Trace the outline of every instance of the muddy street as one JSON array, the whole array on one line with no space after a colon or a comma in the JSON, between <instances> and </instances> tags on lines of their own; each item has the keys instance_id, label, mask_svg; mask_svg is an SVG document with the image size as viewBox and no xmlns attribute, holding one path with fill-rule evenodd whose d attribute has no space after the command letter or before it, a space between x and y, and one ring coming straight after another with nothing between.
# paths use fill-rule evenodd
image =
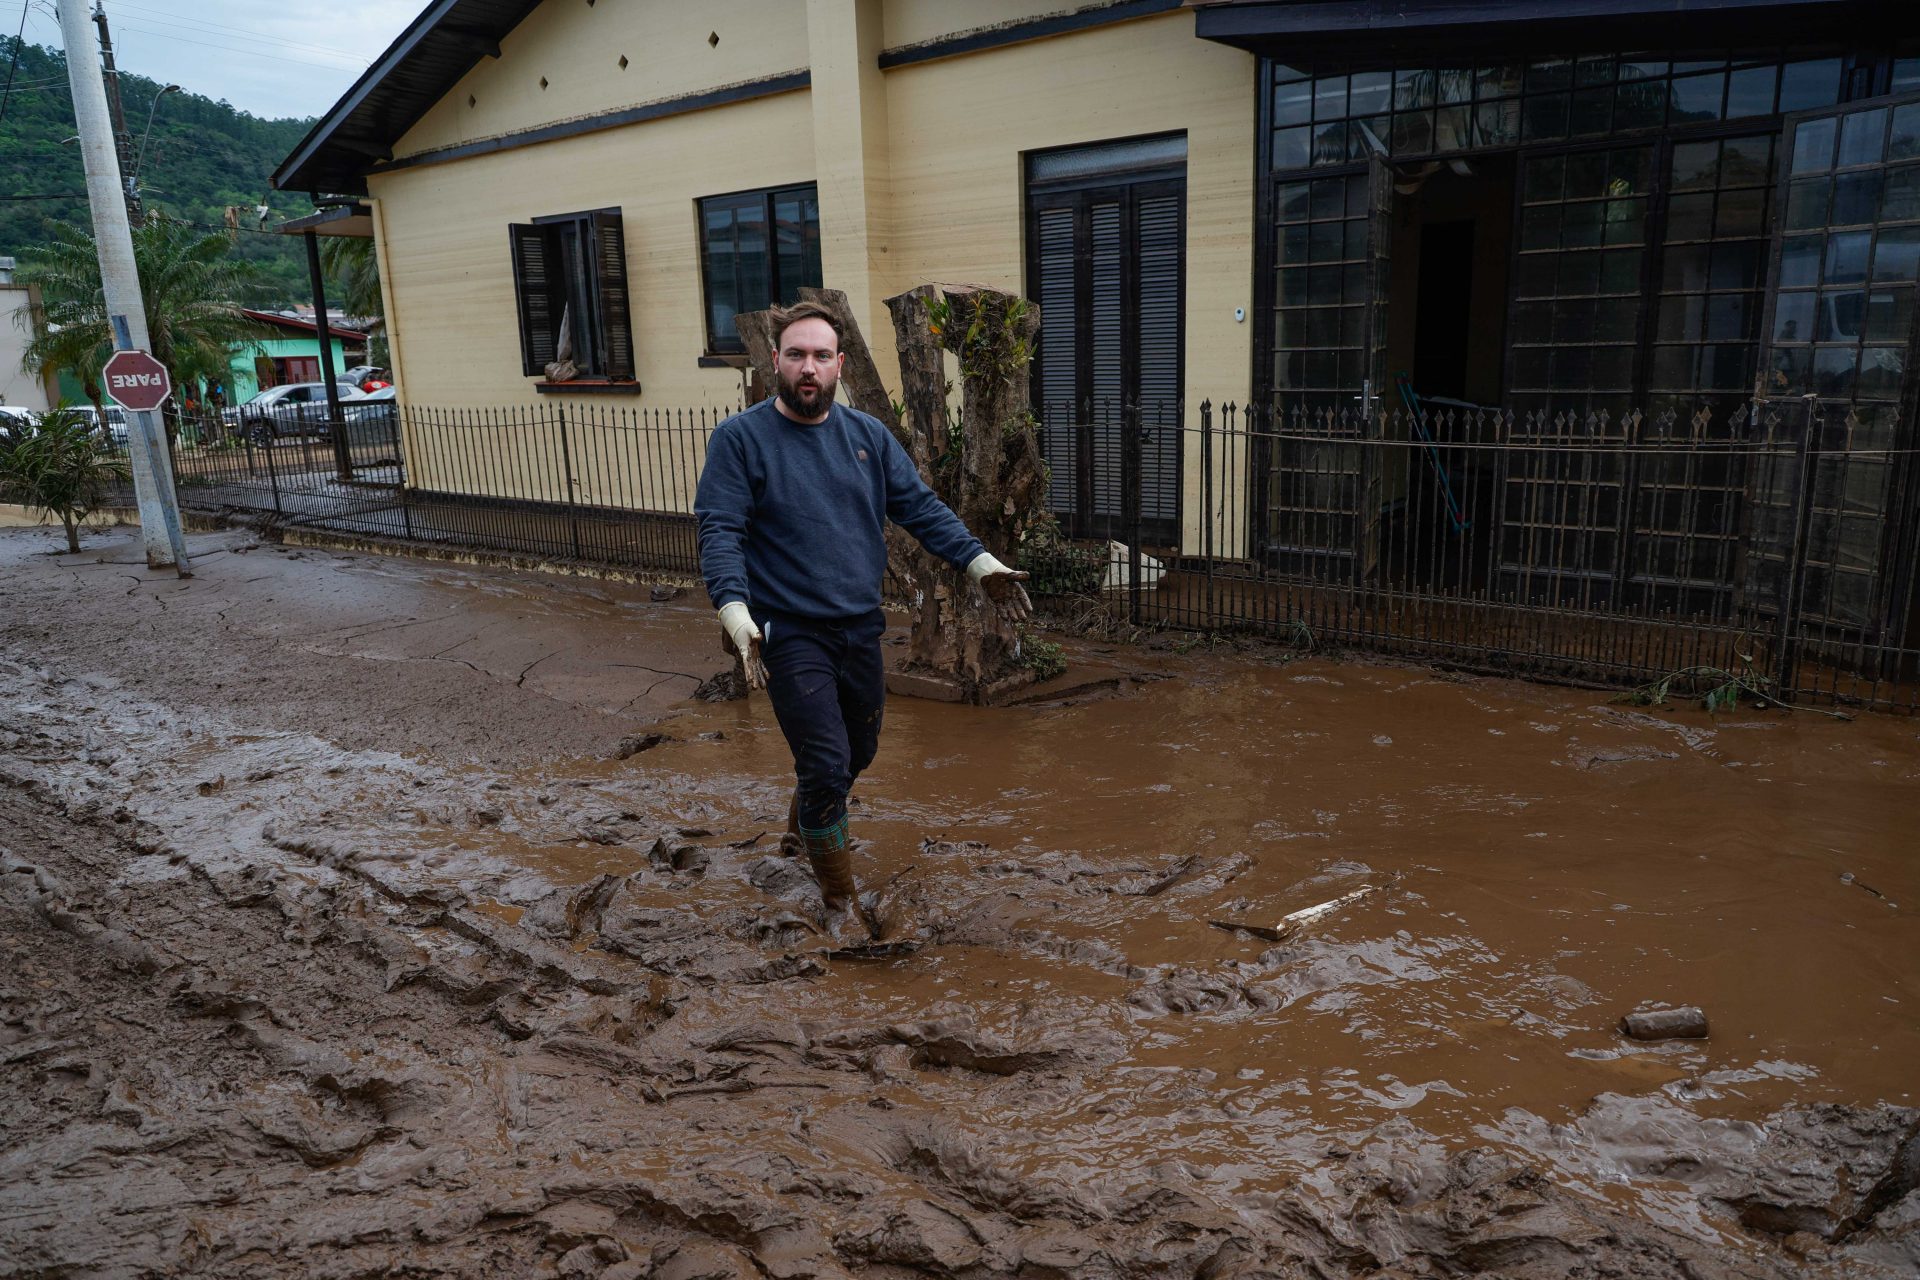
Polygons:
<instances>
[{"instance_id":1,"label":"muddy street","mask_svg":"<svg viewBox=\"0 0 1920 1280\"><path fill-rule=\"evenodd\" d=\"M855 789L856 872L910 955L877 961L834 957L806 868L777 855L791 766L766 701L698 702L694 690L725 666L704 594L259 542L245 530L194 536L195 578L147 573L124 530L92 535L78 557L43 530L0 531L0 1276L1143 1276L1890 1277L1920 1274L1920 860L1914 856L1920 725L1904 717L1632 709L1597 693L1272 652L1069 646L1078 673L1013 709L891 700L879 760ZM1702 1008L1710 1036L1640 1043L1619 1033L1622 1015L1671 1004ZM1344 905L1288 930L1287 914L1344 897Z\"/></svg>"}]
</instances>

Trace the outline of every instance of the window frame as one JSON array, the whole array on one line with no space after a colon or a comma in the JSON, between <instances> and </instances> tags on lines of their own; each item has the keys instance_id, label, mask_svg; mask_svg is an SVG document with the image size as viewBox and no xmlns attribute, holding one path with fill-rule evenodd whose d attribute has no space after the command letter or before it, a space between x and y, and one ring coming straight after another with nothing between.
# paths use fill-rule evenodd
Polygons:
<instances>
[{"instance_id":1,"label":"window frame","mask_svg":"<svg viewBox=\"0 0 1920 1280\"><path fill-rule=\"evenodd\" d=\"M707 220L709 207L724 204L741 207L756 199L766 231L764 295L767 306L786 305L797 300L800 287L823 287L824 273L820 255L821 221L817 181L811 180L695 197L693 210L701 289L701 303L704 340L703 356L710 359L745 356L746 346L736 333L716 333L714 310L714 263L709 253ZM777 200L801 193L812 201L812 278L808 278L809 257L804 229L802 233L800 279L790 282L782 281L775 209ZM733 302L749 301L740 290L737 230L734 239ZM761 308L735 305L735 316Z\"/></svg>"},{"instance_id":2,"label":"window frame","mask_svg":"<svg viewBox=\"0 0 1920 1280\"><path fill-rule=\"evenodd\" d=\"M536 337L529 329L534 303L521 241L536 239L542 244L542 271L559 271L559 286L549 279L541 301L552 327L545 339L557 353L559 317L564 309L579 304L580 323L575 326L572 359L582 380L631 381L637 377L637 363L632 334L623 219L619 205L543 216L510 225L510 242L524 377L546 377Z\"/></svg>"}]
</instances>

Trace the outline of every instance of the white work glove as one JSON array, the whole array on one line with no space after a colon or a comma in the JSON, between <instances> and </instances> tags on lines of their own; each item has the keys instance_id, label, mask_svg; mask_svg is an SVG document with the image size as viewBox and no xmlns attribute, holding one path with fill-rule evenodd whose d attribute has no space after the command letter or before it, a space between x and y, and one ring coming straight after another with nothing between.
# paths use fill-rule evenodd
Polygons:
<instances>
[{"instance_id":1,"label":"white work glove","mask_svg":"<svg viewBox=\"0 0 1920 1280\"><path fill-rule=\"evenodd\" d=\"M967 565L966 574L976 583L1002 620L1010 624L1025 620L1031 614L1032 606L1026 591L1020 584L1030 577L1026 572L1014 570L1005 565L989 552L983 552Z\"/></svg>"},{"instance_id":2,"label":"white work glove","mask_svg":"<svg viewBox=\"0 0 1920 1280\"><path fill-rule=\"evenodd\" d=\"M762 634L744 602L732 601L718 609L718 618L723 631L724 647L727 652L740 655L749 689L765 689L767 681L767 671L761 654Z\"/></svg>"}]
</instances>

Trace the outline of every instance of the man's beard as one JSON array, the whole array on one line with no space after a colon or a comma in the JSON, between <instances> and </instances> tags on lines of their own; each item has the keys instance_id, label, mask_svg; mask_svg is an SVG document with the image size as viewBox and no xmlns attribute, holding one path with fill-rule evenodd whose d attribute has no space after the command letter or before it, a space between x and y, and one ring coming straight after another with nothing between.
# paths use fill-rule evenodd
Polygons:
<instances>
[{"instance_id":1,"label":"man's beard","mask_svg":"<svg viewBox=\"0 0 1920 1280\"><path fill-rule=\"evenodd\" d=\"M834 401L837 391L837 379L830 381L816 381L812 387L802 387L798 380L790 381L784 378L778 378L777 397L795 414L804 418L816 417L826 412Z\"/></svg>"}]
</instances>

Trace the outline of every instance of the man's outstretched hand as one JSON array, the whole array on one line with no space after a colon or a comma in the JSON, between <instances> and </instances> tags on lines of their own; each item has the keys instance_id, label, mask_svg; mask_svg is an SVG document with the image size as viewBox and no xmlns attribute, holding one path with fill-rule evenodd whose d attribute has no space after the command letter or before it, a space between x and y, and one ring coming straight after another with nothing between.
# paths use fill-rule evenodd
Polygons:
<instances>
[{"instance_id":1,"label":"man's outstretched hand","mask_svg":"<svg viewBox=\"0 0 1920 1280\"><path fill-rule=\"evenodd\" d=\"M762 656L762 634L743 604L731 603L719 610L723 636L723 649L728 653L739 657L749 689L764 690L767 684L768 674Z\"/></svg>"},{"instance_id":2,"label":"man's outstretched hand","mask_svg":"<svg viewBox=\"0 0 1920 1280\"><path fill-rule=\"evenodd\" d=\"M985 574L979 581L980 587L1000 618L1007 623L1018 623L1028 618L1032 611L1031 601L1022 583L1030 577L1025 571L1003 569Z\"/></svg>"}]
</instances>

